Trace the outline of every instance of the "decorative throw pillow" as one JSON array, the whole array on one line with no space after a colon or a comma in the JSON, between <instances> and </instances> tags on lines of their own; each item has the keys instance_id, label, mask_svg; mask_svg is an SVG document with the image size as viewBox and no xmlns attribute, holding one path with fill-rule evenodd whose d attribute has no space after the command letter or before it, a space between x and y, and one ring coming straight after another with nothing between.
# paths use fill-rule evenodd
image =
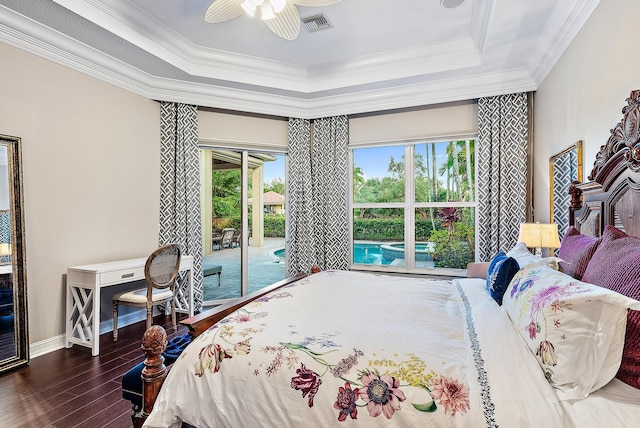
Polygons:
<instances>
[{"instance_id":1,"label":"decorative throw pillow","mask_svg":"<svg viewBox=\"0 0 640 428\"><path fill-rule=\"evenodd\" d=\"M514 258L506 256L504 252L499 252L491 260L487 273L486 282L486 286L494 300L500 305L502 304L503 295L512 279L519 269L518 263Z\"/></svg>"},{"instance_id":2,"label":"decorative throw pillow","mask_svg":"<svg viewBox=\"0 0 640 428\"><path fill-rule=\"evenodd\" d=\"M601 239L581 234L575 227L570 226L564 236L558 254L559 258L563 260L559 263L563 272L577 279L581 279L591 258L592 257L601 241Z\"/></svg>"},{"instance_id":3,"label":"decorative throw pillow","mask_svg":"<svg viewBox=\"0 0 640 428\"><path fill-rule=\"evenodd\" d=\"M640 239L629 236L622 231L612 226L607 226L604 231L601 242L590 260L583 276L583 280L615 291L632 298L640 300ZM621 365L616 377L628 384L640 389L640 312L636 310L628 311L626 330L625 343Z\"/></svg>"},{"instance_id":4,"label":"decorative throw pillow","mask_svg":"<svg viewBox=\"0 0 640 428\"><path fill-rule=\"evenodd\" d=\"M605 288L579 281L572 277L543 265L533 265L519 271L514 277L503 298L503 305L516 328L541 366L548 380L562 400L581 399L608 383L616 374L620 363L624 341L624 327L626 323L627 307L640 308L639 302Z\"/></svg>"},{"instance_id":5,"label":"decorative throw pillow","mask_svg":"<svg viewBox=\"0 0 640 428\"><path fill-rule=\"evenodd\" d=\"M523 242L518 242L510 251L506 253L507 256L515 258L519 265L521 269L529 265L534 264L543 263L556 270L560 269L559 268L558 263L560 259L555 257L550 257L542 258L531 253Z\"/></svg>"}]
</instances>

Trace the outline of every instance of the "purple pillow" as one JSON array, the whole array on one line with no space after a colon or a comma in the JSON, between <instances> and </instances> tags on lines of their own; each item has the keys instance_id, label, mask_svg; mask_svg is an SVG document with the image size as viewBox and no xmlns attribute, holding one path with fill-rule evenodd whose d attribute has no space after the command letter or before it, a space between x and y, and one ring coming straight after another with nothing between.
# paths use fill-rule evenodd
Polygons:
<instances>
[{"instance_id":1,"label":"purple pillow","mask_svg":"<svg viewBox=\"0 0 640 428\"><path fill-rule=\"evenodd\" d=\"M600 242L600 238L597 238L581 234L575 227L570 226L564 236L558 253L558 257L563 260L559 263L562 271L576 279L581 280L589 262Z\"/></svg>"},{"instance_id":2,"label":"purple pillow","mask_svg":"<svg viewBox=\"0 0 640 428\"><path fill-rule=\"evenodd\" d=\"M592 257L583 276L583 281L598 285L640 301L640 238L629 236L612 226L606 226L601 242ZM634 387L640 389L640 311L628 310L625 340L621 365L616 377Z\"/></svg>"}]
</instances>

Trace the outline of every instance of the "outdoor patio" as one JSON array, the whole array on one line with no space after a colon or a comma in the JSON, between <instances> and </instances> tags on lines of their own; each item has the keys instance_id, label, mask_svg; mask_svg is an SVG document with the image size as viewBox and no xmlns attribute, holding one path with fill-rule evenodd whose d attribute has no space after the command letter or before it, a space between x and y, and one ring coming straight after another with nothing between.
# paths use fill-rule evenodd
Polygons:
<instances>
[{"instance_id":1,"label":"outdoor patio","mask_svg":"<svg viewBox=\"0 0 640 428\"><path fill-rule=\"evenodd\" d=\"M213 274L204 277L204 301L240 297L240 260L241 254L240 247L228 248L215 251L211 254L203 257L203 269L217 265L222 267L220 278L220 286L218 286L218 274ZM273 255L274 251L285 247L285 238L265 238L262 247L249 246L249 289L250 293L268 285L272 284L285 278L285 267L284 262L280 263L278 258Z\"/></svg>"}]
</instances>

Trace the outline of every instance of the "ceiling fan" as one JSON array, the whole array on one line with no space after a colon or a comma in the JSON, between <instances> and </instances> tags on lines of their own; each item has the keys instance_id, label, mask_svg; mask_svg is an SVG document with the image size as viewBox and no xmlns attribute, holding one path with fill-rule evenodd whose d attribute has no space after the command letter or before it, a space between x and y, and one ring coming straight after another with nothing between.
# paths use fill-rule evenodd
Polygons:
<instances>
[{"instance_id":1,"label":"ceiling fan","mask_svg":"<svg viewBox=\"0 0 640 428\"><path fill-rule=\"evenodd\" d=\"M208 23L216 23L223 22L238 17L245 13L254 16L259 9L261 18L267 27L274 33L280 37L287 40L294 40L298 37L300 30L300 15L295 5L303 6L316 7L330 5L340 2L342 0L214 0L205 13L205 21Z\"/></svg>"}]
</instances>

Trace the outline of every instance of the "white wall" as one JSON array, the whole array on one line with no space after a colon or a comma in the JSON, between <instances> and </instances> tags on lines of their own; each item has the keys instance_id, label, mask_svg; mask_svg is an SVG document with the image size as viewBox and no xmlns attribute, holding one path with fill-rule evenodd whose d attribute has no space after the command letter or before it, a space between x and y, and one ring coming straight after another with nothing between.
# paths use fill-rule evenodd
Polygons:
<instances>
[{"instance_id":1,"label":"white wall","mask_svg":"<svg viewBox=\"0 0 640 428\"><path fill-rule=\"evenodd\" d=\"M157 247L159 208L159 137L160 131L159 104L4 44L0 44L0 133L21 138L23 160L29 326L29 339L32 344L64 334L66 267L76 265L145 256ZM111 313L110 305L102 311Z\"/></svg>"},{"instance_id":2,"label":"white wall","mask_svg":"<svg viewBox=\"0 0 640 428\"><path fill-rule=\"evenodd\" d=\"M584 178L590 174L596 154L609 137L610 131L622 117L621 111L632 89L640 89L640 57L637 53L637 20L640 15L640 2L636 0L603 0L535 94L534 105L534 196L535 221L545 222L549 220L549 184L548 161L550 156L578 140L584 140Z\"/></svg>"}]
</instances>

